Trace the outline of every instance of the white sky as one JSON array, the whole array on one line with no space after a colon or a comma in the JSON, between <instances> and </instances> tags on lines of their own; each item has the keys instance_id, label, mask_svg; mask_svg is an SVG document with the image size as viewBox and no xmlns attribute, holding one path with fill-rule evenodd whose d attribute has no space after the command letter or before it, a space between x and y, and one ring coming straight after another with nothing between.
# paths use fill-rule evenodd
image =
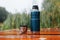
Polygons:
<instances>
[{"instance_id":1,"label":"white sky","mask_svg":"<svg viewBox=\"0 0 60 40\"><path fill-rule=\"evenodd\" d=\"M36 1L37 5L38 4L40 11L41 9L43 0L5 0L0 0L0 7L5 7L7 11L12 13L19 12L23 12L24 10L24 9L28 11L30 11L31 7L32 9L32 4L36 2L34 1Z\"/></svg>"}]
</instances>

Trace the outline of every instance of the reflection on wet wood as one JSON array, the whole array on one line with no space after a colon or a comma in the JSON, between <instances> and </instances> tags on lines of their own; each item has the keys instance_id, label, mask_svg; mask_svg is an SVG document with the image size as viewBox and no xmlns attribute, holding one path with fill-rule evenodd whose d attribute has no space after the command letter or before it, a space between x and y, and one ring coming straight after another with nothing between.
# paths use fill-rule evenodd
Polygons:
<instances>
[{"instance_id":1,"label":"reflection on wet wood","mask_svg":"<svg viewBox=\"0 0 60 40\"><path fill-rule=\"evenodd\" d=\"M27 34L23 34L21 35L20 36L19 31L14 30L12 31L6 31L2 32L1 30L0 35L0 40L42 40L40 39L44 40L42 39L49 40L60 40L60 34L59 36L60 32L58 31L40 31L40 35L32 35L31 31L27 32ZM42 35L41 36L41 34L42 34ZM44 35L43 36L43 34L44 34ZM52 35L51 36L51 34L52 34Z\"/></svg>"}]
</instances>

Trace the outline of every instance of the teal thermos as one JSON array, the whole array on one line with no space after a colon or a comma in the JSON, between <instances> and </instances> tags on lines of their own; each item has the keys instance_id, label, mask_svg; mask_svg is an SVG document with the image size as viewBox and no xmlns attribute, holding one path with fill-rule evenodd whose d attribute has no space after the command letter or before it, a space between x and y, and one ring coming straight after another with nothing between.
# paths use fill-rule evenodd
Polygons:
<instances>
[{"instance_id":1,"label":"teal thermos","mask_svg":"<svg viewBox=\"0 0 60 40\"><path fill-rule=\"evenodd\" d=\"M33 5L31 13L31 32L33 32L33 34L38 34L40 31L40 12L38 6L39 5Z\"/></svg>"}]
</instances>

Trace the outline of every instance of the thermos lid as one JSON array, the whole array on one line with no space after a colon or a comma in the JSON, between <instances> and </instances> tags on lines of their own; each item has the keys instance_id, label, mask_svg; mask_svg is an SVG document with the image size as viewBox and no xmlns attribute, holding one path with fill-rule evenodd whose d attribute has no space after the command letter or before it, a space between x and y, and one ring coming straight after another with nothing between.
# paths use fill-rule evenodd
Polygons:
<instances>
[{"instance_id":1,"label":"thermos lid","mask_svg":"<svg viewBox=\"0 0 60 40\"><path fill-rule=\"evenodd\" d=\"M39 10L38 5L33 5L32 9L36 9Z\"/></svg>"}]
</instances>

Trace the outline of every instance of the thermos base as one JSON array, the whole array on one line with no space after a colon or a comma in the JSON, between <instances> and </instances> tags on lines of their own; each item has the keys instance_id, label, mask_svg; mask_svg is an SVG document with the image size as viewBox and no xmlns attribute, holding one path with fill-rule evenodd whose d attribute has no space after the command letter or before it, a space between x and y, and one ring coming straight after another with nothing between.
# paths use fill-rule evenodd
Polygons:
<instances>
[{"instance_id":1,"label":"thermos base","mask_svg":"<svg viewBox=\"0 0 60 40\"><path fill-rule=\"evenodd\" d=\"M33 35L40 35L40 31L36 32L32 32Z\"/></svg>"}]
</instances>

